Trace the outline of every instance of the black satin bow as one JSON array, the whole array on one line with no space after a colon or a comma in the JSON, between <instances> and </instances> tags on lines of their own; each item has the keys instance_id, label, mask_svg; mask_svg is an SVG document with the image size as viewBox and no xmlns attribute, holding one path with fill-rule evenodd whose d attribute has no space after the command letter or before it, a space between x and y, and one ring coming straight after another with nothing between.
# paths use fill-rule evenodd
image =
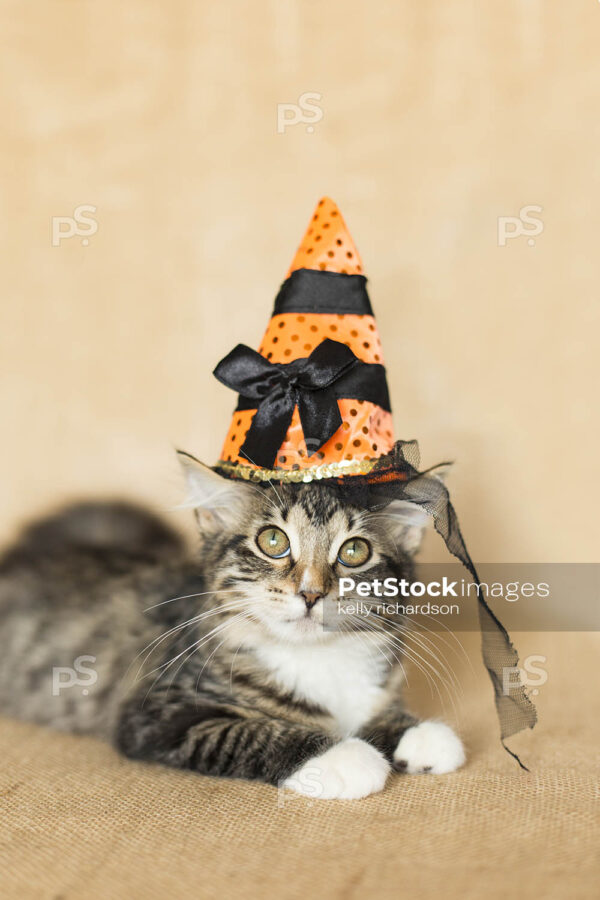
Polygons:
<instances>
[{"instance_id":1,"label":"black satin bow","mask_svg":"<svg viewBox=\"0 0 600 900\"><path fill-rule=\"evenodd\" d=\"M257 409L239 454L261 468L271 468L292 420L294 408L298 408L308 454L312 456L325 443L329 440L343 423L336 399L343 397L371 401L389 410L389 399L383 366L361 362L347 345L326 338L307 358L298 359L288 364L273 363L247 346L238 344L217 366L213 373L219 381L240 394L238 409Z\"/></svg>"}]
</instances>

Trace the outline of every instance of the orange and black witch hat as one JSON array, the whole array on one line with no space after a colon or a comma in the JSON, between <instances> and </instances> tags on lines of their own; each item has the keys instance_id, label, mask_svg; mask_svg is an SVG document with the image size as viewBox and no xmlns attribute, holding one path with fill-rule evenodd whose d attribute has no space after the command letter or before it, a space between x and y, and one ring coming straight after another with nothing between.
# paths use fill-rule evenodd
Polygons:
<instances>
[{"instance_id":1,"label":"orange and black witch hat","mask_svg":"<svg viewBox=\"0 0 600 900\"><path fill-rule=\"evenodd\" d=\"M218 379L241 395L217 466L224 475L255 480L303 481L368 473L394 446L392 419L380 338L367 292L361 259L336 204L329 197L320 200L275 302L274 311L257 353L239 344L214 370Z\"/></svg>"},{"instance_id":2,"label":"orange and black witch hat","mask_svg":"<svg viewBox=\"0 0 600 900\"><path fill-rule=\"evenodd\" d=\"M478 585L478 574L467 550L446 486L429 471L420 473L417 442L394 441L392 419L382 349L366 286L361 260L335 202L327 198L320 199L304 238L276 298L274 310L258 352L239 344L215 367L214 376L240 396L215 472L226 478L269 483L299 483L319 481L342 493L349 502L367 509L379 509L397 500L419 505L431 515L450 552L464 564ZM490 608L482 591L478 591L483 660L492 680L502 739L536 723L536 712L522 684L513 685L508 695L504 691L504 672L517 670L518 656L505 629Z\"/></svg>"}]
</instances>

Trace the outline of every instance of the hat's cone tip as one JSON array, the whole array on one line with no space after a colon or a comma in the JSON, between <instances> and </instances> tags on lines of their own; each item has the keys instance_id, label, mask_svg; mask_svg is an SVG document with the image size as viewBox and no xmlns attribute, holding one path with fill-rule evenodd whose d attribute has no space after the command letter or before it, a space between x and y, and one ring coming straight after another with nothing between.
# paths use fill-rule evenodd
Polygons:
<instances>
[{"instance_id":1,"label":"hat's cone tip","mask_svg":"<svg viewBox=\"0 0 600 900\"><path fill-rule=\"evenodd\" d=\"M287 273L286 278L295 270L303 268L352 275L363 274L362 261L337 204L329 196L323 196L318 202L297 252Z\"/></svg>"}]
</instances>

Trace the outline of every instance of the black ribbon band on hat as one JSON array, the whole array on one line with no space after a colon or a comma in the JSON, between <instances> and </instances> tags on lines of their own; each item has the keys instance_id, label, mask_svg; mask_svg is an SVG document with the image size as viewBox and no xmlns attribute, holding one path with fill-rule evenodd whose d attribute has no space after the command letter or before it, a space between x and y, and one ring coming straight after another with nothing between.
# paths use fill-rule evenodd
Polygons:
<instances>
[{"instance_id":1,"label":"black ribbon band on hat","mask_svg":"<svg viewBox=\"0 0 600 900\"><path fill-rule=\"evenodd\" d=\"M240 394L237 410L257 409L239 454L261 468L271 468L290 425L295 407L298 408L308 454L312 456L329 440L342 424L337 399L352 399L374 403L387 411L391 410L384 367L378 364L368 364L359 360L348 346L326 338L308 357L295 360L289 364L273 363L247 346L239 344L218 364L213 373L217 379Z\"/></svg>"},{"instance_id":2,"label":"black ribbon band on hat","mask_svg":"<svg viewBox=\"0 0 600 900\"><path fill-rule=\"evenodd\" d=\"M282 285L275 301L273 315L285 313L317 313L374 315L366 289L366 278L361 275L347 275L333 272L304 269L294 270Z\"/></svg>"}]
</instances>

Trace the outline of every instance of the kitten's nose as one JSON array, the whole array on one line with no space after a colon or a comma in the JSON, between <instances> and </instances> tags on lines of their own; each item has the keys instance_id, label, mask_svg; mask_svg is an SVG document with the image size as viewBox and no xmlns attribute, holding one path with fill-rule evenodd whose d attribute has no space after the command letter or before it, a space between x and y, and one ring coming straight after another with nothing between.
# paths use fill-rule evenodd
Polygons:
<instances>
[{"instance_id":1,"label":"kitten's nose","mask_svg":"<svg viewBox=\"0 0 600 900\"><path fill-rule=\"evenodd\" d=\"M300 591L300 594L303 598L307 609L309 610L325 595L321 592L305 591Z\"/></svg>"}]
</instances>

